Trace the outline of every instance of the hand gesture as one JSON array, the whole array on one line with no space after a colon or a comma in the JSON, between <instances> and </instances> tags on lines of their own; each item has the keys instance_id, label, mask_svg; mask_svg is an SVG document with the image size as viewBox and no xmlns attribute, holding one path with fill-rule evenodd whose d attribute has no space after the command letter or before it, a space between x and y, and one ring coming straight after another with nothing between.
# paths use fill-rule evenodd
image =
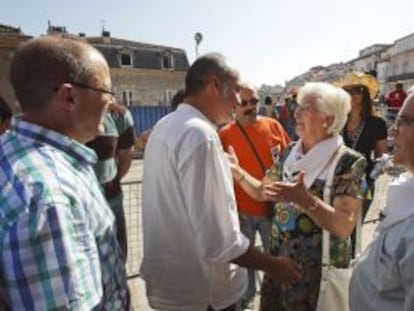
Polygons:
<instances>
[{"instance_id":1,"label":"hand gesture","mask_svg":"<svg viewBox=\"0 0 414 311\"><path fill-rule=\"evenodd\" d=\"M136 148L140 150L144 150L150 135L151 131L151 129L149 129L144 131L143 131L140 136L136 139L135 144L134 142L135 148Z\"/></svg>"},{"instance_id":2,"label":"hand gesture","mask_svg":"<svg viewBox=\"0 0 414 311\"><path fill-rule=\"evenodd\" d=\"M228 161L228 162L234 176L235 170L237 174L237 169L241 168L240 167L238 158L234 150L233 146L229 146L228 148L228 152L225 152L225 155Z\"/></svg>"},{"instance_id":3,"label":"hand gesture","mask_svg":"<svg viewBox=\"0 0 414 311\"><path fill-rule=\"evenodd\" d=\"M298 176L298 180L294 183L284 182L272 182L268 183L263 186L263 196L266 200L278 202L281 201L285 201L292 202L299 205L305 205L309 202L309 198L310 194L307 190L304 183L304 173L305 172L301 171Z\"/></svg>"}]
</instances>

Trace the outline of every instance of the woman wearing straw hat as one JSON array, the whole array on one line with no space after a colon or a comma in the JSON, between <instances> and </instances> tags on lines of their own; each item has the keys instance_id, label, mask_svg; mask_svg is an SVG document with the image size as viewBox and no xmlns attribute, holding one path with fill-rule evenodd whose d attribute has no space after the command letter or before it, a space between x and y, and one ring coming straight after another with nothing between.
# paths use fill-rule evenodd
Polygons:
<instances>
[{"instance_id":1,"label":"woman wearing straw hat","mask_svg":"<svg viewBox=\"0 0 414 311\"><path fill-rule=\"evenodd\" d=\"M371 197L374 193L374 185L375 181L371 178L370 174L374 165L374 159L380 157L387 149L387 129L385 121L381 118L375 115L372 101L376 96L378 92L378 82L374 76L360 72L351 72L345 76L342 80L334 84L341 87L351 95L351 111L342 133L346 145L351 148L358 151L366 157L367 161L366 176L369 188L371 191ZM370 196L364 201L363 214L364 218L371 202Z\"/></svg>"}]
</instances>

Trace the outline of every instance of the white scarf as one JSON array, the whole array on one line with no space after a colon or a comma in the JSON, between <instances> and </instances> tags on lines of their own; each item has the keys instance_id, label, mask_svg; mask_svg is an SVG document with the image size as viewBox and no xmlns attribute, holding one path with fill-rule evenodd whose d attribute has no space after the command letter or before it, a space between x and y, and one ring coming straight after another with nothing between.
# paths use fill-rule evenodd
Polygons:
<instances>
[{"instance_id":1,"label":"white scarf","mask_svg":"<svg viewBox=\"0 0 414 311\"><path fill-rule=\"evenodd\" d=\"M307 189L312 185L316 178L326 179L326 175L329 161L337 150L344 144L343 141L342 136L338 135L334 136L323 140L314 146L305 154L303 154L302 145L302 140L299 139L291 151L283 166L284 173L283 178L284 181L295 182L300 171L305 171L304 182Z\"/></svg>"},{"instance_id":2,"label":"white scarf","mask_svg":"<svg viewBox=\"0 0 414 311\"><path fill-rule=\"evenodd\" d=\"M398 222L407 218L414 215L414 208L413 204L414 200L414 176L410 173L407 172L400 175L395 181L391 182L387 189L387 193L385 213L385 217L378 229L381 231L382 230L393 225Z\"/></svg>"}]
</instances>

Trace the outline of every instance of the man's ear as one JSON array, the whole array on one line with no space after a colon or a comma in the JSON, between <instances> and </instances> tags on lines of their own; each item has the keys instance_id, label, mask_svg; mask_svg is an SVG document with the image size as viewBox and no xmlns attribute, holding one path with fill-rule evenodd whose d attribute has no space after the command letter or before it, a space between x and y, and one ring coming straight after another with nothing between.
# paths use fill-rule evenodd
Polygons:
<instances>
[{"instance_id":1,"label":"man's ear","mask_svg":"<svg viewBox=\"0 0 414 311\"><path fill-rule=\"evenodd\" d=\"M73 89L71 85L66 83L64 83L60 85L56 91L56 98L59 104L65 109L71 109L74 107L72 107L75 101L75 99L73 95Z\"/></svg>"},{"instance_id":2,"label":"man's ear","mask_svg":"<svg viewBox=\"0 0 414 311\"><path fill-rule=\"evenodd\" d=\"M67 96L67 101L72 102L70 103L74 103L74 99L70 92L69 92Z\"/></svg>"},{"instance_id":3,"label":"man's ear","mask_svg":"<svg viewBox=\"0 0 414 311\"><path fill-rule=\"evenodd\" d=\"M216 76L211 76L211 82L210 84L214 91L214 92L222 94L221 93L221 88L222 90L221 84L219 80Z\"/></svg>"}]
</instances>

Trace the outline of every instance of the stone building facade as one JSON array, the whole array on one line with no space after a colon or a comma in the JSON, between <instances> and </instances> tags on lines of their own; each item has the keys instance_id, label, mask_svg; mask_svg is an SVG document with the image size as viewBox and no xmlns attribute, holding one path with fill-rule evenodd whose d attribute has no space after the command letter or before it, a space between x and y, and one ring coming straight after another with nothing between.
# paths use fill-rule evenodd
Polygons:
<instances>
[{"instance_id":1,"label":"stone building facade","mask_svg":"<svg viewBox=\"0 0 414 311\"><path fill-rule=\"evenodd\" d=\"M128 106L150 106L169 105L172 97L176 91L184 87L185 74L189 67L188 59L184 50L177 48L143 43L111 37L109 31L103 31L100 37L88 37L81 33L77 35L68 33L65 27L49 25L47 34L71 37L79 37L91 44L101 51L110 66L113 88L119 101ZM0 94L10 103L14 106L14 110L18 110L14 94L9 81L8 74L11 60L19 44L31 38L22 33L20 29L0 24Z\"/></svg>"},{"instance_id":2,"label":"stone building facade","mask_svg":"<svg viewBox=\"0 0 414 311\"><path fill-rule=\"evenodd\" d=\"M287 90L291 88L299 87L303 85L307 82L332 82L338 80L351 70L351 64L347 63L337 63L327 66L317 66L313 67L306 72L286 82L285 89Z\"/></svg>"},{"instance_id":3,"label":"stone building facade","mask_svg":"<svg viewBox=\"0 0 414 311\"><path fill-rule=\"evenodd\" d=\"M344 63L335 64L328 66L316 66L302 74L286 82L285 89L294 86L299 86L308 81L323 81L330 82L350 71L356 70L375 74L379 82L379 94L386 95L395 88L395 84L399 82L403 84L405 89L407 89L414 84L414 33L398 39L391 44L375 44L360 50L358 57Z\"/></svg>"},{"instance_id":4,"label":"stone building facade","mask_svg":"<svg viewBox=\"0 0 414 311\"><path fill-rule=\"evenodd\" d=\"M112 38L108 32L104 31L101 37L84 37L87 41L101 51L107 60L111 70L111 74L114 90L117 95L119 100L127 106L144 106L169 105L172 97L176 91L184 87L185 74L189 67L189 63L185 51L181 49L170 47L141 43L122 39Z\"/></svg>"},{"instance_id":5,"label":"stone building facade","mask_svg":"<svg viewBox=\"0 0 414 311\"><path fill-rule=\"evenodd\" d=\"M23 42L30 38L30 36L25 35L19 28L3 25L0 24L0 94L9 104L13 110L18 110L13 89L12 88L9 81L9 76L10 64L16 50L19 45Z\"/></svg>"},{"instance_id":6,"label":"stone building facade","mask_svg":"<svg viewBox=\"0 0 414 311\"><path fill-rule=\"evenodd\" d=\"M395 41L393 45L390 49L387 54L387 58L384 59L387 65L387 85L388 91L392 89L396 82L402 82L406 89L414 84L414 33L413 33Z\"/></svg>"}]
</instances>

